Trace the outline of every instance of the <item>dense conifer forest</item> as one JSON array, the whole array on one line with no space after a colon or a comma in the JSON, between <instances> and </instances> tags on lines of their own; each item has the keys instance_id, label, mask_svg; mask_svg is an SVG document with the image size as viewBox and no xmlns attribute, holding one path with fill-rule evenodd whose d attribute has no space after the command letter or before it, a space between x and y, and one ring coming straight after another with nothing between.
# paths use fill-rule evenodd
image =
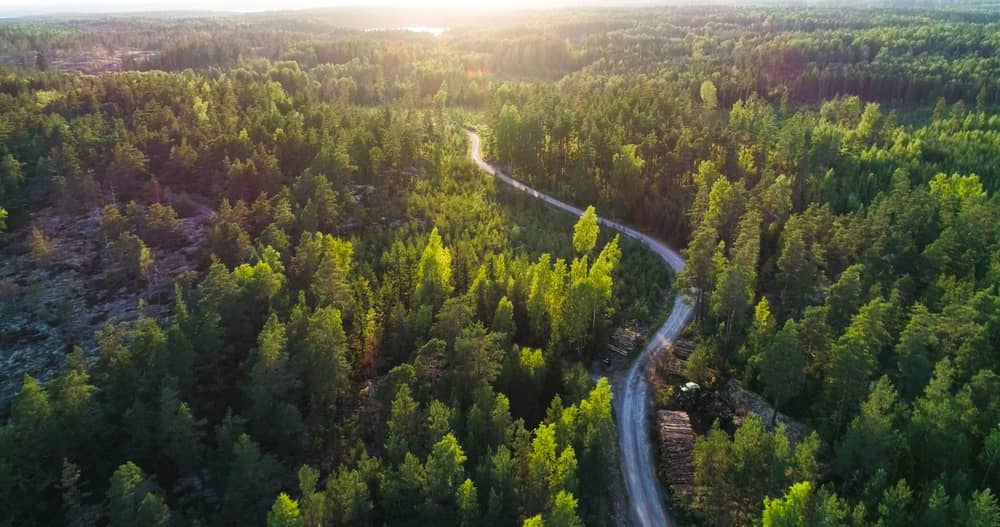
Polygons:
<instances>
[{"instance_id":1,"label":"dense conifer forest","mask_svg":"<svg viewBox=\"0 0 1000 527\"><path fill-rule=\"evenodd\" d=\"M657 7L489 13L351 9L216 16L157 15L30 18L0 22L0 525L243 526L459 525L464 527L622 525L629 521L612 399L627 360L604 360L622 327L647 336L663 322L678 295L695 307L685 335L695 346L682 374L709 394L735 381L801 426L796 435L767 415L731 420L688 400L688 412L707 417L694 445L692 490L663 496L680 524L791 526L1000 526L1000 16L990 6L942 9ZM470 160L467 128L483 135L487 158L513 177L587 211L576 219L496 182ZM644 245L598 225L596 214L627 223L680 249L688 265L675 277ZM681 392L666 388L649 405L675 407ZM439 35L393 28L406 26L446 27Z\"/></svg>"}]
</instances>

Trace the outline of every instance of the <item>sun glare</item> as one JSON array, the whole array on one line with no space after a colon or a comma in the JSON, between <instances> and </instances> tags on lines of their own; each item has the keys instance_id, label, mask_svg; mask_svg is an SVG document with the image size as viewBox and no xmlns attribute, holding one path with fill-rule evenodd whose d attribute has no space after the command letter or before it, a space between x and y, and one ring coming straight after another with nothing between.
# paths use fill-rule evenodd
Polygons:
<instances>
[{"instance_id":1,"label":"sun glare","mask_svg":"<svg viewBox=\"0 0 1000 527\"><path fill-rule=\"evenodd\" d=\"M369 1L353 0L290 0L286 1L268 0L141 0L137 1L123 0L58 0L38 2L32 2L25 0L0 0L0 15L18 12L66 12L99 11L106 12L117 11L212 10L238 12L251 12L308 9L332 7L405 8L428 9L494 9L524 7L544 7L558 4L566 5L571 2L558 2L543 0L532 2L521 0L480 0L473 2L454 0L419 0L415 1L393 0L373 0Z\"/></svg>"}]
</instances>

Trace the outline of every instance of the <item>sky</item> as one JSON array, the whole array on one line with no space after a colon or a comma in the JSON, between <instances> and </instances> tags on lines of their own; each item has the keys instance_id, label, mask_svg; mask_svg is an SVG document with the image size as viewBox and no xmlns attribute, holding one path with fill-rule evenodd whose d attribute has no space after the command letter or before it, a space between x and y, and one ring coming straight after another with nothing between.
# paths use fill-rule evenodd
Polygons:
<instances>
[{"instance_id":1,"label":"sky","mask_svg":"<svg viewBox=\"0 0 1000 527\"><path fill-rule=\"evenodd\" d=\"M139 0L0 0L0 16L16 16L28 14L55 13L81 13L135 11L194 10L210 10L239 12L281 10L336 6L390 7L401 6L417 8L440 8L455 7L472 8L551 7L574 5L583 3L609 5L648 3L648 0L587 0L581 1L563 0L366 0Z\"/></svg>"}]
</instances>

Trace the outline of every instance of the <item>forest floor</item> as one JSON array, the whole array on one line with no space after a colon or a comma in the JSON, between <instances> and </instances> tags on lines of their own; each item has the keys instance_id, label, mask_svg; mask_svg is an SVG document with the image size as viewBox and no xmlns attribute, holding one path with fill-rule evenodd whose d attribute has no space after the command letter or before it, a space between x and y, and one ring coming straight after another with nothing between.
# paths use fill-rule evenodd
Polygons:
<instances>
[{"instance_id":1,"label":"forest floor","mask_svg":"<svg viewBox=\"0 0 1000 527\"><path fill-rule=\"evenodd\" d=\"M123 69L123 64L127 61L133 61L137 64L154 55L157 51L150 49L142 49L128 46L110 49L102 44L89 47L70 50L58 50L50 52L48 56L49 63L48 70L67 72L77 71L90 74L95 74L107 71L117 71ZM24 51L0 54L0 63L11 67L34 66L37 62L37 50Z\"/></svg>"},{"instance_id":2,"label":"forest floor","mask_svg":"<svg viewBox=\"0 0 1000 527\"><path fill-rule=\"evenodd\" d=\"M91 361L97 354L94 333L111 321L126 322L145 316L157 318L168 313L173 301L173 281L180 273L196 269L204 259L201 253L211 211L198 211L190 217L180 219L184 241L168 247L151 247L155 267L149 279L141 282L122 278L121 262L109 262L99 235L100 210L96 208L82 215L63 215L50 206L33 213L27 224L8 234L6 246L0 247L0 351L0 415L5 414L10 400L18 391L26 374L44 382L59 375L73 346L80 346ZM44 233L52 247L51 256L41 262L28 245L33 225Z\"/></svg>"}]
</instances>

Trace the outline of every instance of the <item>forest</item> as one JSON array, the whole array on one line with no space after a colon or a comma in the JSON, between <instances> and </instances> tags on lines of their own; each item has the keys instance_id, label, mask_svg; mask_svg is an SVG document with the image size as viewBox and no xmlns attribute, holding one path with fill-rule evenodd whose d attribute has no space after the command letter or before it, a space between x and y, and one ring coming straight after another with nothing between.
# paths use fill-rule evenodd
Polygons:
<instances>
[{"instance_id":1,"label":"forest","mask_svg":"<svg viewBox=\"0 0 1000 527\"><path fill-rule=\"evenodd\" d=\"M665 496L672 517L683 525L843 526L1000 526L1000 148L1000 22L993 7L933 9L661 7L554 10L534 13L332 10L196 17L156 15L7 19L0 26L0 525L300 526L421 525L568 527L628 524L613 404L623 364L604 360L617 329L635 328L649 337L680 295L695 308L684 336L695 344L682 376L712 393L732 381L763 396L775 409L770 418L714 419L694 440L692 492ZM470 160L467 128L481 133L489 160L520 181L587 211L575 218L494 181ZM598 225L597 214L630 224L680 249L688 264L674 277L645 246ZM775 421L778 410L805 427L799 438ZM438 36L392 29L410 24L448 28ZM649 407L671 406L669 392Z\"/></svg>"}]
</instances>

